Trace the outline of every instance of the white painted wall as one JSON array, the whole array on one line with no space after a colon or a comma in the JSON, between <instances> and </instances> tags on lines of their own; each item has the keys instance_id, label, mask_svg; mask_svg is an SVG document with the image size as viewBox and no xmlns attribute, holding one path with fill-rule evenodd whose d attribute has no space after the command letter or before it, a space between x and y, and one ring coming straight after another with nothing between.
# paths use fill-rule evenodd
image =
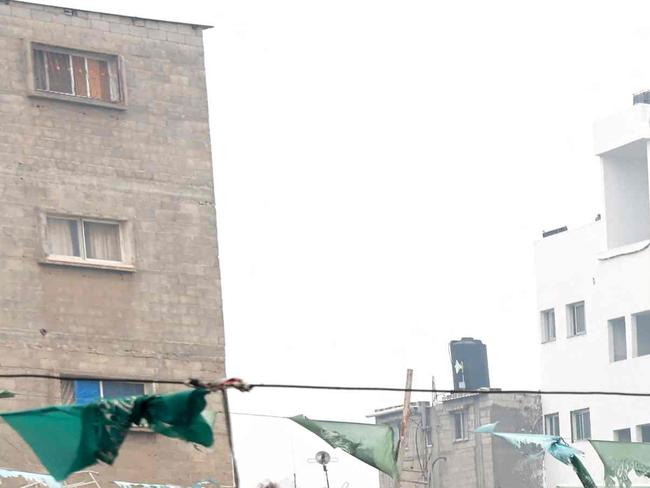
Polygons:
<instances>
[{"instance_id":1,"label":"white painted wall","mask_svg":"<svg viewBox=\"0 0 650 488\"><path fill-rule=\"evenodd\" d=\"M554 307L556 320L556 341L540 345L542 368L542 388L565 390L615 390L645 392L650 390L650 356L634 357L632 315L650 309L650 250L642 240L650 237L650 214L640 207L642 201L648 202L647 161L645 157L615 159L616 148L611 148L607 155L602 155L606 214L624 221L613 223L608 219L540 240L535 246L538 299L538 318L536 322L541 334L539 311ZM650 423L650 399L594 396L544 396L542 403L544 414L559 412L561 435L571 443L571 410L590 408L592 439L614 440L613 430L631 427L633 441L638 440L636 425ZM610 361L610 345L607 320L624 317L626 322L627 359L615 362ZM570 468L549 457L545 464L547 487L578 486L577 479ZM586 320L586 335L567 338L566 304L585 300ZM586 453L585 464L601 485L603 477L602 465L588 443L583 441L573 444ZM616 138L630 142L621 129L612 125ZM635 145L646 153L647 141L643 140ZM601 128L601 136L615 138ZM639 108L633 108L634 115L638 118Z\"/></svg>"},{"instance_id":2,"label":"white painted wall","mask_svg":"<svg viewBox=\"0 0 650 488\"><path fill-rule=\"evenodd\" d=\"M601 158L602 163L608 247L611 249L650 238L650 201L648 187L647 141L643 140L626 146L622 151L613 151L606 156Z\"/></svg>"}]
</instances>

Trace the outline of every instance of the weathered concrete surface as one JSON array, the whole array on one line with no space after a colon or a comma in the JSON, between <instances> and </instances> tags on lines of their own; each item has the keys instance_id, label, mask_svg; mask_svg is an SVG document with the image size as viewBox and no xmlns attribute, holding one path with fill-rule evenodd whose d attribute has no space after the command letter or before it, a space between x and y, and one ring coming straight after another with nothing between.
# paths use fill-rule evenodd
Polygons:
<instances>
[{"instance_id":1,"label":"weathered concrete surface","mask_svg":"<svg viewBox=\"0 0 650 488\"><path fill-rule=\"evenodd\" d=\"M184 379L191 377L214 379L224 376L224 341L207 104L201 29L185 25L79 11L67 16L61 8L9 1L0 5L0 370L123 377ZM128 102L126 111L28 96L27 41L119 54L125 59ZM128 220L133 229L136 273L127 273L39 264L42 251L38 215L44 211ZM214 449L204 449L142 431L130 435L114 468L99 468L101 479L186 484L209 478L232 485L228 444L221 417L217 427L217 441ZM1 400L3 410L41 406L62 401L59 381L31 380L1 380L0 386L19 393L14 400ZM32 454L4 424L0 428L0 458L4 467L44 472ZM214 396L215 408L220 411L220 399Z\"/></svg>"}]
</instances>

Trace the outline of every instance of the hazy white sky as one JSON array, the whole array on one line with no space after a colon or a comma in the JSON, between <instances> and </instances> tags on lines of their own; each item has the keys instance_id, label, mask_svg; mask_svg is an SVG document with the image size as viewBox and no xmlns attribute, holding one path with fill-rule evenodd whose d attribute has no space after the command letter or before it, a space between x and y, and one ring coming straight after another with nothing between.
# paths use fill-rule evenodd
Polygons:
<instances>
[{"instance_id":1,"label":"hazy white sky","mask_svg":"<svg viewBox=\"0 0 650 488\"><path fill-rule=\"evenodd\" d=\"M532 250L543 229L589 222L600 212L599 171L592 149L591 123L631 105L632 93L650 86L650 3L642 1L494 1L276 0L152 2L125 0L69 0L51 3L80 8L214 25L205 35L227 343L227 373L254 382L271 382L401 386L407 366L415 369L415 386L428 387L434 374L440 387L451 385L447 343L452 339L473 335L487 344L494 387L538 387L538 323ZM287 421L239 416L235 423L235 443L244 487L253 487L260 479L290 477L295 465L299 486L321 487L324 481L317 465L305 463L324 443ZM232 395L235 411L360 421L375 408L400 403L401 394L323 393L284 391L257 391ZM376 472L340 452L331 468L332 488L349 481L351 488L374 487Z\"/></svg>"}]
</instances>

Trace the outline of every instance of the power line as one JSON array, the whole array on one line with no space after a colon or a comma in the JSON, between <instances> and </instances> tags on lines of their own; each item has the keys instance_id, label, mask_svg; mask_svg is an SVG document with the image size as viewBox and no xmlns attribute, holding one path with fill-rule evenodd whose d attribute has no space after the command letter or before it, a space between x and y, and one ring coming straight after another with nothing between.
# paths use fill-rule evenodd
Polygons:
<instances>
[{"instance_id":1,"label":"power line","mask_svg":"<svg viewBox=\"0 0 650 488\"><path fill-rule=\"evenodd\" d=\"M574 395L587 396L592 395L634 397L650 397L650 392L633 392L598 390L550 390L518 389L468 389L464 390L452 389L428 388L380 387L368 386L351 386L327 385L257 383L250 383L245 386L252 388L325 390L336 391L359 391L392 392L437 393L456 394L503 395L509 394L548 395ZM44 374L34 373L8 373L0 375L0 379L15 379L26 378L64 380L76 380L109 381L168 384L190 386L190 380L183 381L179 380L144 378L125 378L101 377Z\"/></svg>"},{"instance_id":2,"label":"power line","mask_svg":"<svg viewBox=\"0 0 650 488\"><path fill-rule=\"evenodd\" d=\"M252 413L236 412L230 412L232 416L233 415L246 416L256 417L269 418L284 419L288 419L291 417L286 416L282 416L276 415Z\"/></svg>"},{"instance_id":3,"label":"power line","mask_svg":"<svg viewBox=\"0 0 650 488\"><path fill-rule=\"evenodd\" d=\"M644 397L650 397L650 392L628 392L618 391L584 390L580 391L568 390L535 390L513 389L467 389L463 390L451 389L428 389L392 387L347 386L306 385L286 384L248 384L252 388L304 389L317 390L360 391L406 392L407 391L418 393L473 394L489 395L494 394L528 394L532 395L536 394L545 395L592 395L615 396Z\"/></svg>"}]
</instances>

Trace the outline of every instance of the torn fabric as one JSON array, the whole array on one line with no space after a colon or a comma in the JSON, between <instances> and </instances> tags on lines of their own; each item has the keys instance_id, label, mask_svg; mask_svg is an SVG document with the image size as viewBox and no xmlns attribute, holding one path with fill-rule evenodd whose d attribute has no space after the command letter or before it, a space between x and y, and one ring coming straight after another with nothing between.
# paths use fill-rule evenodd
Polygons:
<instances>
[{"instance_id":1,"label":"torn fabric","mask_svg":"<svg viewBox=\"0 0 650 488\"><path fill-rule=\"evenodd\" d=\"M34 473L0 468L0 484L3 479L20 478L24 479L26 481L30 482L30 484L41 485L48 488L62 488L62 484L55 480L52 476L38 473Z\"/></svg>"},{"instance_id":2,"label":"torn fabric","mask_svg":"<svg viewBox=\"0 0 650 488\"><path fill-rule=\"evenodd\" d=\"M163 484L155 484L135 482L119 481L112 481L120 488L184 488L179 485ZM208 480L200 481L192 485L190 488L200 488L212 485L217 488L219 488L219 483L215 480L210 479Z\"/></svg>"},{"instance_id":3,"label":"torn fabric","mask_svg":"<svg viewBox=\"0 0 650 488\"><path fill-rule=\"evenodd\" d=\"M316 420L312 420L302 415L289 418L317 435L334 448L339 448L351 455L396 479L399 477L396 461L395 446L392 427L384 425Z\"/></svg>"},{"instance_id":4,"label":"torn fabric","mask_svg":"<svg viewBox=\"0 0 650 488\"><path fill-rule=\"evenodd\" d=\"M584 488L596 488L596 485L588 471L579 458L583 453L567 444L561 437L548 435L521 433L510 433L496 432L497 423L483 425L477 428L474 432L481 433L489 433L505 440L525 455L531 457L535 457L540 456L547 452L563 463L572 466Z\"/></svg>"},{"instance_id":5,"label":"torn fabric","mask_svg":"<svg viewBox=\"0 0 650 488\"><path fill-rule=\"evenodd\" d=\"M606 487L614 487L617 480L620 488L628 488L633 486L628 473L633 472L638 476L642 476L650 478L650 444L646 443L641 443L589 440L592 446L600 458L604 466L605 480Z\"/></svg>"},{"instance_id":6,"label":"torn fabric","mask_svg":"<svg viewBox=\"0 0 650 488\"><path fill-rule=\"evenodd\" d=\"M3 419L25 440L48 471L57 480L63 480L72 473L100 461L113 464L118 455L119 449L131 427L146 422L147 427L161 434L210 447L214 441L212 428L201 414L206 405L205 397L209 390L195 389L166 395L149 395L101 401L84 405L56 406L38 409L0 414Z\"/></svg>"}]
</instances>

